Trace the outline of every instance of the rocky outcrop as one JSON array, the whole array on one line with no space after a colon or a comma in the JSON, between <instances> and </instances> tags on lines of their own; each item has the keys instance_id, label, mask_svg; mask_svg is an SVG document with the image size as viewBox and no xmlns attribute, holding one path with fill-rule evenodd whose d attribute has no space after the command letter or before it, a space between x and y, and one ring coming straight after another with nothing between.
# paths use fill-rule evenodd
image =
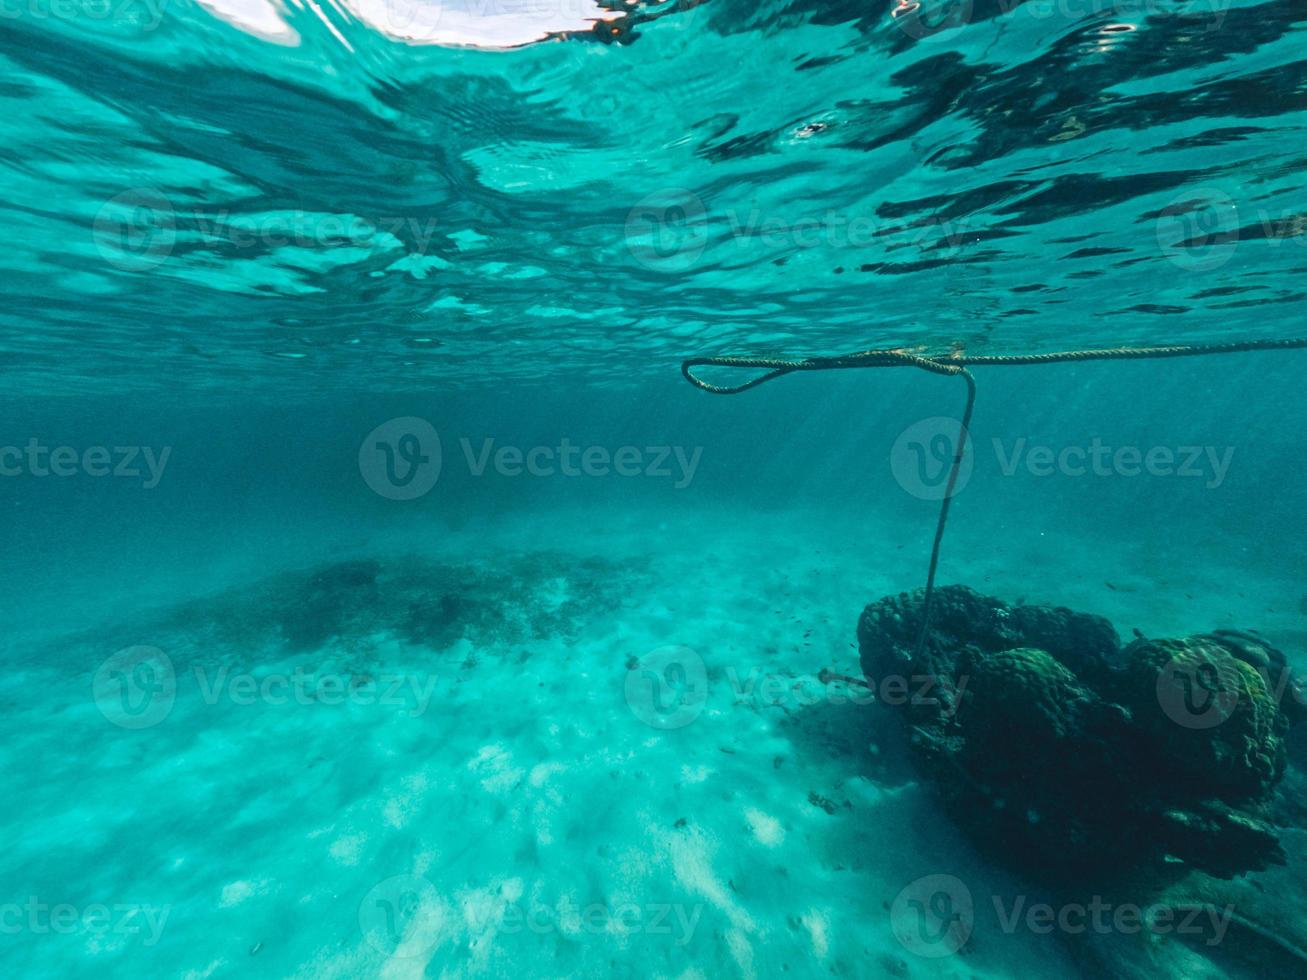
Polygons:
<instances>
[{"instance_id":1,"label":"rocky outcrop","mask_svg":"<svg viewBox=\"0 0 1307 980\"><path fill-rule=\"evenodd\" d=\"M900 707L922 763L958 822L983 846L1026 870L1046 877L1100 875L1113 869L1186 866L1224 877L1283 861L1275 827L1268 818L1267 802L1285 767L1287 730L1302 712L1283 655L1255 634L1229 631L1171 640L1139 640L1124 648L1107 620L1061 608L1011 606L961 586L937 590L931 628L918 651L923 602L922 592L888 597L866 607L857 627L863 673L879 685L890 676L933 678L932 697L911 699Z\"/></svg>"}]
</instances>

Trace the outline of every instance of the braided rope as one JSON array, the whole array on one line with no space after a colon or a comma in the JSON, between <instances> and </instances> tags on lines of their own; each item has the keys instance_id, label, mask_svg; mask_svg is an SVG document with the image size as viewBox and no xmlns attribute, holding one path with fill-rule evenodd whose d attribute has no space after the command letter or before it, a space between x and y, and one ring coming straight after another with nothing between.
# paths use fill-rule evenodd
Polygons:
<instances>
[{"instance_id":1,"label":"braided rope","mask_svg":"<svg viewBox=\"0 0 1307 980\"><path fill-rule=\"evenodd\" d=\"M915 367L938 375L963 377L967 384L967 398L936 528L925 589L922 624L915 651L918 659L927 641L932 616L936 574L952 498L961 467L976 398L976 385L968 366L1014 366L1102 360L1142 360L1279 350L1307 349L1307 337L1208 344L1110 348L1017 355L967 355L959 353L929 357L903 350L869 350L842 355L798 360L756 357L712 356L691 358L681 362L682 375L693 385L712 394L737 394L789 373L838 369L881 367ZM765 373L737 385L715 385L700 378L692 369L705 366L760 369Z\"/></svg>"}]
</instances>

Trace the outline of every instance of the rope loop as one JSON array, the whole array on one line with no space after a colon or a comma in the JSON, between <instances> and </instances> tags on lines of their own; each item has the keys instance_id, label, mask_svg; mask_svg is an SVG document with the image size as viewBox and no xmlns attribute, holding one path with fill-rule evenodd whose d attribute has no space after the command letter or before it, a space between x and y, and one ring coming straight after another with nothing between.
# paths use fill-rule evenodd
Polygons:
<instances>
[{"instance_id":1,"label":"rope loop","mask_svg":"<svg viewBox=\"0 0 1307 980\"><path fill-rule=\"evenodd\" d=\"M900 349L867 350L843 355L807 358L802 360L733 356L702 356L682 361L681 373L693 386L713 394L737 394L772 380L796 372L875 367L915 367L941 376L962 376L967 384L967 397L959 435L939 513L925 588L922 622L915 653L919 660L929 636L938 563L952 498L963 458L976 397L976 384L968 367L1033 365L1100 360L1141 360L1278 350L1307 349L1307 337L1191 345L1171 345L1080 350L1020 355L967 355L959 352L938 356L927 356ZM737 385L718 385L703 380L693 369L705 366L762 370L762 374Z\"/></svg>"}]
</instances>

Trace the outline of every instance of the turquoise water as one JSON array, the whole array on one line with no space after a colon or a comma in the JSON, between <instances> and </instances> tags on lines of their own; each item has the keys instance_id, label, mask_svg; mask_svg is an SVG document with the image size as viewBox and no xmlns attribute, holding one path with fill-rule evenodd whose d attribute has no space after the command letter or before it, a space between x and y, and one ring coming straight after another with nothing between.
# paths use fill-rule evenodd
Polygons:
<instances>
[{"instance_id":1,"label":"turquoise water","mask_svg":"<svg viewBox=\"0 0 1307 980\"><path fill-rule=\"evenodd\" d=\"M1217 977L1302 975L1305 844L1299 731L1287 732L1284 773L1241 813L1274 826L1284 862L1254 867L1232 837L1216 838L1237 873L1224 879L1199 862L1053 882L1009 841L997 850L942 799L971 776L923 767L901 714L820 673L862 675L857 624L868 602L921 587L965 391L959 381L909 370L804 374L726 399L694 390L678 374L681 359L704 354L816 355L879 347L974 354L1298 337L1304 324L1304 14L1289 3L934 3L466 4L15 0L0 6L3 262L0 613L7 670L0 674L0 973L7 977ZM1108 618L1124 641L1253 629L1296 667L1307 649L1301 351L1188 360L975 369L980 393L939 576L1008 602L1068 607ZM1160 902L1202 906L1203 930L1074 927L1097 898L1118 913ZM996 809L1020 787L985 788Z\"/></svg>"}]
</instances>

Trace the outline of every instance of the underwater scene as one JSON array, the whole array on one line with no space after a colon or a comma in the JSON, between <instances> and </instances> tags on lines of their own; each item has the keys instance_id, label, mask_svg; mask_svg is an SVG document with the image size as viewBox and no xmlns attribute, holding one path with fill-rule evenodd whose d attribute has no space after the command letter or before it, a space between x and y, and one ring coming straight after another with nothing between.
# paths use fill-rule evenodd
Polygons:
<instances>
[{"instance_id":1,"label":"underwater scene","mask_svg":"<svg viewBox=\"0 0 1307 980\"><path fill-rule=\"evenodd\" d=\"M1106 978L1307 977L1307 465L1307 136L1307 6L1280 0L0 0L0 541L0 978L356 978Z\"/></svg>"}]
</instances>

